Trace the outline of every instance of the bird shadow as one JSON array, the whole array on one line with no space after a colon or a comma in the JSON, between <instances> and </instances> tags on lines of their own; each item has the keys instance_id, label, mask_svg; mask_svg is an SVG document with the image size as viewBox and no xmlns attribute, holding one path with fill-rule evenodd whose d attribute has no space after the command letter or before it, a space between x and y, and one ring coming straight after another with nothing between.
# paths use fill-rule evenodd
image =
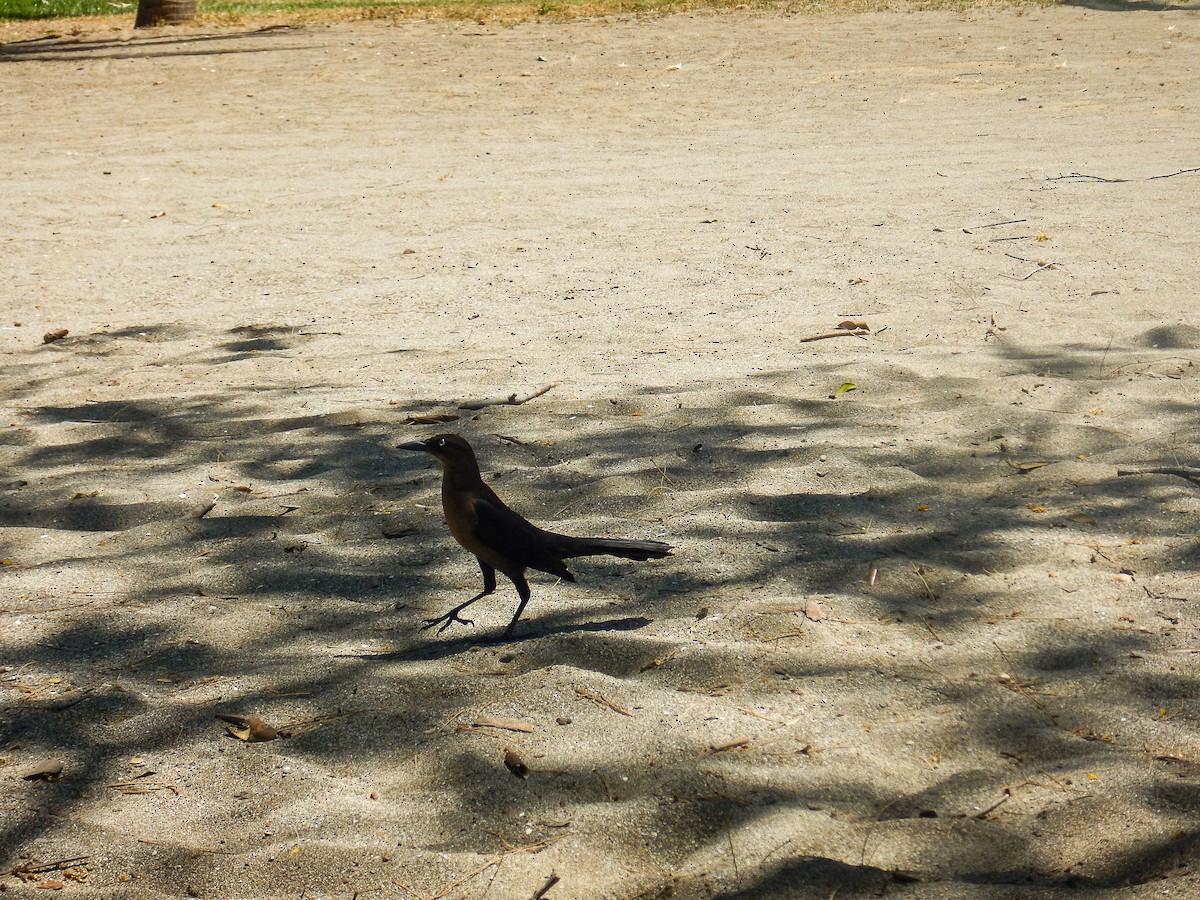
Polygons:
<instances>
[{"instance_id":1,"label":"bird shadow","mask_svg":"<svg viewBox=\"0 0 1200 900\"><path fill-rule=\"evenodd\" d=\"M401 661L442 659L483 647L517 647L542 638L580 633L610 633L638 631L652 625L654 620L638 616L627 616L605 620L545 625L537 621L523 622L514 635L505 637L502 629L479 630L443 638L434 637L417 641L405 647L369 655L371 659Z\"/></svg>"}]
</instances>

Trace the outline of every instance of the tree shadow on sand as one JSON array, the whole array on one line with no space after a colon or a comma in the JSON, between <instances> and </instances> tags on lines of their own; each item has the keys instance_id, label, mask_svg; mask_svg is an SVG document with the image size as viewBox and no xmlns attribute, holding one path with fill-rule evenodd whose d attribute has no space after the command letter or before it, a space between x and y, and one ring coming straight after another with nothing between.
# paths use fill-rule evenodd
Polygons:
<instances>
[{"instance_id":1,"label":"tree shadow on sand","mask_svg":"<svg viewBox=\"0 0 1200 900\"><path fill-rule=\"evenodd\" d=\"M260 37L265 38L295 34L289 26L272 26L244 31L210 34L180 32L144 35L132 38L84 38L53 35L26 40L0 43L0 63L63 61L104 58L117 60L183 56L218 56L233 53L250 53L286 49L296 49L294 45L264 43L252 46L230 46L228 42Z\"/></svg>"},{"instance_id":2,"label":"tree shadow on sand","mask_svg":"<svg viewBox=\"0 0 1200 900\"><path fill-rule=\"evenodd\" d=\"M2 375L13 382L2 500L5 645L0 740L7 758L0 869L88 855L99 879L136 870L141 889L171 894L223 880L236 861L243 892L269 891L281 877L331 891L322 867L431 892L512 847L565 847L595 865L597 841L628 862L620 896L806 897L927 896L932 888L1007 897L1070 888L1100 892L1190 874L1197 849L1194 745L1197 678L1176 655L1182 579L1197 577L1193 484L1167 478L1117 478L1114 462L1131 449L1128 432L1087 411L1154 355L1138 348L1067 347L1051 354L992 344L998 379L928 379L902 368L833 401L807 387L838 369L757 373L739 382L671 389L590 413L547 396L529 408L492 407L448 426L399 426L396 410L293 414L295 389L273 385L51 406L38 403L52 358L15 359ZM528 516L568 531L671 539L678 555L662 562L580 561L578 586L539 579L516 642L495 641L515 599L506 586L481 606L477 629L421 633L419 624L475 585L474 563L449 542L437 511L438 470L392 450L402 438L451 427L474 440L495 488ZM222 734L216 711L260 715L296 734L267 745L242 744ZM296 337L278 331L233 334L193 353L219 358L277 350ZM1165 395L1142 415L1193 435L1200 427L1195 407ZM358 845L306 844L311 817L333 826L346 805ZM142 787L144 826L114 836L104 815ZM152 804L183 795L199 805L176 832ZM20 770L47 755L65 763L57 780L21 780ZM502 764L504 746L521 743L532 774L516 779ZM532 850L506 869L525 889L539 863ZM406 413L450 412L450 397L410 401ZM130 336L91 337L76 346L93 354ZM375 792L410 801L387 814L367 796ZM531 723L529 735L486 724L500 716ZM1082 601L1079 584L1104 579L1100 601ZM221 846L202 842L217 821ZM904 735L902 759L885 738Z\"/></svg>"}]
</instances>

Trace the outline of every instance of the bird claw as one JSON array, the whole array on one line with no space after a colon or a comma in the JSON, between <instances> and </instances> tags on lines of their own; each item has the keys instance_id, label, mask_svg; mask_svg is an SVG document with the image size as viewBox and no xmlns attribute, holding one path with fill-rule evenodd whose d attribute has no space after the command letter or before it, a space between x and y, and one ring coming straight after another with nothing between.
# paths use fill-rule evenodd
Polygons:
<instances>
[{"instance_id":1,"label":"bird claw","mask_svg":"<svg viewBox=\"0 0 1200 900\"><path fill-rule=\"evenodd\" d=\"M474 621L464 618L459 615L460 609L457 608L437 618L427 620L420 630L427 630L437 625L441 625L437 633L441 633L448 629L453 623L458 623L470 626L474 626Z\"/></svg>"}]
</instances>

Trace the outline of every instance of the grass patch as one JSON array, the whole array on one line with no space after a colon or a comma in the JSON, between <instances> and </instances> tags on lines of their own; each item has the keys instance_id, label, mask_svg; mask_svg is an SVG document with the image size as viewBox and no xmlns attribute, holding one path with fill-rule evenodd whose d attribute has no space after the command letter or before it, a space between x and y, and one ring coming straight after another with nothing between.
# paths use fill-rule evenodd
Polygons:
<instances>
[{"instance_id":1,"label":"grass patch","mask_svg":"<svg viewBox=\"0 0 1200 900\"><path fill-rule=\"evenodd\" d=\"M294 16L301 20L351 18L471 18L481 13L486 18L517 18L541 15L572 15L657 9L666 11L686 6L732 6L741 0L715 0L699 4L694 0L393 0L239 0L202 0L198 5L198 20ZM138 0L0 0L0 21L12 21L107 16L133 16Z\"/></svg>"},{"instance_id":2,"label":"grass patch","mask_svg":"<svg viewBox=\"0 0 1200 900\"><path fill-rule=\"evenodd\" d=\"M136 8L136 3L119 3L108 0L0 0L0 20L21 20L106 15L130 15Z\"/></svg>"}]
</instances>

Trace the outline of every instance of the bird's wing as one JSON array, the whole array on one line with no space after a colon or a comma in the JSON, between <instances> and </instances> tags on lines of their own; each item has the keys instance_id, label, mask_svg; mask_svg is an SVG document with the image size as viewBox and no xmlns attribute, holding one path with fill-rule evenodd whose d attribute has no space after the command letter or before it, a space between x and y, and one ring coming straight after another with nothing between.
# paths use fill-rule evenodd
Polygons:
<instances>
[{"instance_id":1,"label":"bird's wing","mask_svg":"<svg viewBox=\"0 0 1200 900\"><path fill-rule=\"evenodd\" d=\"M476 517L475 536L485 546L518 565L550 573L571 580L575 580L561 560L555 553L546 533L509 508L489 490L490 496L475 496L474 503Z\"/></svg>"}]
</instances>

